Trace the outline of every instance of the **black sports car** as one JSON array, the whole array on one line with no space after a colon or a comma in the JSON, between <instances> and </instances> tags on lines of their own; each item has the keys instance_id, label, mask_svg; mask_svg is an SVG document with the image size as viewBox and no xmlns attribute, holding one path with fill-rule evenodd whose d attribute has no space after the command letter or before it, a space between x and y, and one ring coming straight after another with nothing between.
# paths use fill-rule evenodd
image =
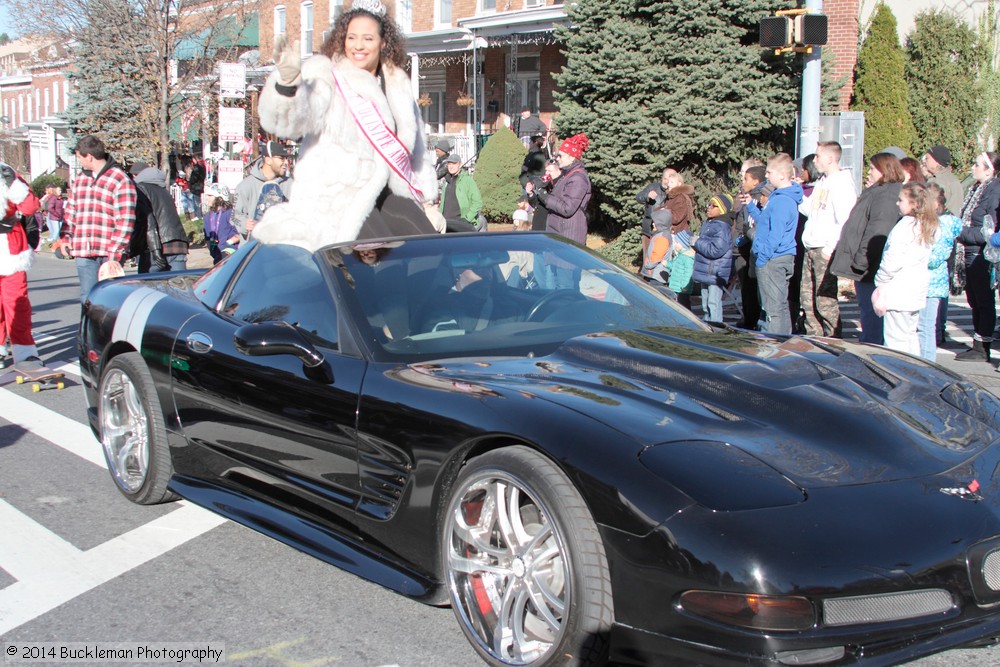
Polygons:
<instances>
[{"instance_id":1,"label":"black sports car","mask_svg":"<svg viewBox=\"0 0 1000 667\"><path fill-rule=\"evenodd\" d=\"M702 323L660 291L574 243L540 233L490 233L400 239L319 249L251 243L208 272L126 278L100 283L92 292L81 324L80 353L91 422L119 490L135 503L157 503L183 497L404 595L434 604L451 604L466 635L485 661L498 665L600 664L894 664L951 647L991 643L1000 628L1000 401L973 383L923 360L877 347L827 339L771 336Z\"/></svg>"}]
</instances>

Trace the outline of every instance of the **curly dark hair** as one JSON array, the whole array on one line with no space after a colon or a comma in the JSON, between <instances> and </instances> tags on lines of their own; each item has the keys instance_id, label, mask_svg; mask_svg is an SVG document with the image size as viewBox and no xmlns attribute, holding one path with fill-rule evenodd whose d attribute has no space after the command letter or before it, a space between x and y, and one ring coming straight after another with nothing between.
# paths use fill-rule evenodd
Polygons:
<instances>
[{"instance_id":1,"label":"curly dark hair","mask_svg":"<svg viewBox=\"0 0 1000 667\"><path fill-rule=\"evenodd\" d=\"M405 66L406 62L405 41L399 29L389 16L379 17L365 10L359 9L351 9L339 17L332 32L328 36L320 48L321 53L332 59L336 56L342 58L345 54L345 43L348 26L353 19L360 16L372 18L378 22L380 27L380 36L383 40L380 55L380 64L384 65L388 63L401 68Z\"/></svg>"}]
</instances>

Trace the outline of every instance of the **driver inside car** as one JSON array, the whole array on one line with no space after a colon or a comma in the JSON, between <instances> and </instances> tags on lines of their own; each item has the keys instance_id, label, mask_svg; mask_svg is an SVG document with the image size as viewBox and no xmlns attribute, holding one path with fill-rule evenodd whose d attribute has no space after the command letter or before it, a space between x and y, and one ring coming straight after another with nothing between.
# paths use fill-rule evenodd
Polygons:
<instances>
[{"instance_id":1,"label":"driver inside car","mask_svg":"<svg viewBox=\"0 0 1000 667\"><path fill-rule=\"evenodd\" d=\"M524 320L531 301L524 302L517 298L516 291L506 284L498 264L484 257L459 255L451 259L452 284L442 298L436 299L421 329L426 332L435 331L461 330L467 332L478 331L497 324Z\"/></svg>"}]
</instances>

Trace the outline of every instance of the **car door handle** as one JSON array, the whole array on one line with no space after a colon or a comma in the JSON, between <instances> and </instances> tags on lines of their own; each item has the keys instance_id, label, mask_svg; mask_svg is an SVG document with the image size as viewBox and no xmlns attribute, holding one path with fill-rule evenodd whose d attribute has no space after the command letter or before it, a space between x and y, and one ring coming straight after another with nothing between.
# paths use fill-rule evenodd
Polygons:
<instances>
[{"instance_id":1,"label":"car door handle","mask_svg":"<svg viewBox=\"0 0 1000 667\"><path fill-rule=\"evenodd\" d=\"M213 344L212 339L206 334L202 332L196 331L189 334L185 339L188 348L192 353L203 354L207 353L212 350Z\"/></svg>"}]
</instances>

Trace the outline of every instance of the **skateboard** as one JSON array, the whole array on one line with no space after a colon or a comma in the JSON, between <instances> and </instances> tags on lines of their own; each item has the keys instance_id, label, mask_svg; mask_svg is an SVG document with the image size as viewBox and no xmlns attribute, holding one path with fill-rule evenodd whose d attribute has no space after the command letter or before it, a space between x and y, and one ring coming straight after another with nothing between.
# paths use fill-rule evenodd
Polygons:
<instances>
[{"instance_id":1,"label":"skateboard","mask_svg":"<svg viewBox=\"0 0 1000 667\"><path fill-rule=\"evenodd\" d=\"M25 361L10 367L0 378L0 387L14 382L20 384L32 383L32 392L38 392L49 389L61 390L66 386L63 379L64 373L60 371L56 371L45 366L39 361Z\"/></svg>"}]
</instances>

